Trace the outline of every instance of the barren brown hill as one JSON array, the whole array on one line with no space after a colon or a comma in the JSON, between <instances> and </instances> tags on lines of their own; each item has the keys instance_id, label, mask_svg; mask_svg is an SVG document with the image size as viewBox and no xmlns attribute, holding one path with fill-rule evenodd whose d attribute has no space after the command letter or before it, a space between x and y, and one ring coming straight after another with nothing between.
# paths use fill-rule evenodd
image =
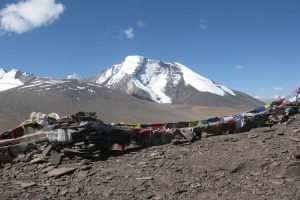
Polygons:
<instances>
[{"instance_id":1,"label":"barren brown hill","mask_svg":"<svg viewBox=\"0 0 300 200\"><path fill-rule=\"evenodd\" d=\"M134 123L138 122L142 123L159 122L175 122L189 120L202 119L211 116L216 116L235 113L245 111L251 107L234 108L218 107L207 107L184 105L160 104L139 99L128 95L113 91L99 85L77 80L59 80L38 79L20 87L0 92L0 100L1 104L0 111L0 131L14 127L28 118L31 112L39 112L48 113L55 112L62 116L75 113L79 111L87 111L97 112L98 117L105 122L130 122Z\"/></svg>"}]
</instances>

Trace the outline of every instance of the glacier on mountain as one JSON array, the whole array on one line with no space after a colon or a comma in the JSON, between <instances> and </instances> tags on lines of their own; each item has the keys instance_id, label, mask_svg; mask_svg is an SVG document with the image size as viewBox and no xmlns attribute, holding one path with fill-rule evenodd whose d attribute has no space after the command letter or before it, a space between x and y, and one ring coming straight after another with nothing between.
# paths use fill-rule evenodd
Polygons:
<instances>
[{"instance_id":1,"label":"glacier on mountain","mask_svg":"<svg viewBox=\"0 0 300 200\"><path fill-rule=\"evenodd\" d=\"M9 89L23 85L23 84L20 80L16 78L16 75L18 71L17 69L13 69L7 72L3 69L1 67L0 72L0 91L8 90Z\"/></svg>"},{"instance_id":2,"label":"glacier on mountain","mask_svg":"<svg viewBox=\"0 0 300 200\"><path fill-rule=\"evenodd\" d=\"M228 95L237 95L232 90L220 84L214 82L196 73L180 63L174 62L165 62L147 59L141 56L128 56L122 64L113 65L112 67L108 68L98 76L94 81L99 84L101 84L109 88L113 88L120 84L123 88L125 83L126 87L124 90L129 94L136 87L147 93L150 99L159 103L172 103L172 99L166 92L169 87L176 87L182 81L186 86L190 86L201 92L207 92L221 96Z\"/></svg>"}]
</instances>

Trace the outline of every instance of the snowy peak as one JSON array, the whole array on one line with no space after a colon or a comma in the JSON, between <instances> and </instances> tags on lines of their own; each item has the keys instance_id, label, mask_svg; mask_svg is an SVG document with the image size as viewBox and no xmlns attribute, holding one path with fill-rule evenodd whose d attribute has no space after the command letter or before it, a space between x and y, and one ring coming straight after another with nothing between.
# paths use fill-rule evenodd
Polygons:
<instances>
[{"instance_id":1,"label":"snowy peak","mask_svg":"<svg viewBox=\"0 0 300 200\"><path fill-rule=\"evenodd\" d=\"M187 67L179 63L173 62L165 62L147 59L141 56L127 56L123 63L114 65L108 68L91 79L93 81L104 86L124 92L128 94L137 96L160 103L173 103L174 98L176 98L176 94L173 93L177 91L176 88L185 86L186 88L191 87L200 92L206 92L222 96L229 95L235 96L234 92L228 88L220 84L214 82L194 72Z\"/></svg>"},{"instance_id":2,"label":"snowy peak","mask_svg":"<svg viewBox=\"0 0 300 200\"><path fill-rule=\"evenodd\" d=\"M9 71L4 70L6 69L0 68L0 91L8 90L9 89L23 85L24 83L29 81L35 78L35 76L29 73L18 71L20 70L14 69L13 69Z\"/></svg>"},{"instance_id":3,"label":"snowy peak","mask_svg":"<svg viewBox=\"0 0 300 200\"><path fill-rule=\"evenodd\" d=\"M140 56L128 56L123 62L122 64L118 64L106 69L102 74L102 75L95 80L96 83L100 84L104 84L109 87L120 82L123 78L132 77L134 77L133 76L140 66L142 66L145 60L146 59Z\"/></svg>"},{"instance_id":4,"label":"snowy peak","mask_svg":"<svg viewBox=\"0 0 300 200\"><path fill-rule=\"evenodd\" d=\"M128 56L124 61L121 66L119 72L123 73L121 74L126 74L131 75L141 66L144 61L145 60L147 60L143 57L141 56Z\"/></svg>"},{"instance_id":5,"label":"snowy peak","mask_svg":"<svg viewBox=\"0 0 300 200\"><path fill-rule=\"evenodd\" d=\"M80 74L79 76L77 73L73 73L73 74L67 76L66 79L70 79L81 80Z\"/></svg>"},{"instance_id":6,"label":"snowy peak","mask_svg":"<svg viewBox=\"0 0 300 200\"><path fill-rule=\"evenodd\" d=\"M4 68L0 68L0 78L2 78L7 72Z\"/></svg>"}]
</instances>

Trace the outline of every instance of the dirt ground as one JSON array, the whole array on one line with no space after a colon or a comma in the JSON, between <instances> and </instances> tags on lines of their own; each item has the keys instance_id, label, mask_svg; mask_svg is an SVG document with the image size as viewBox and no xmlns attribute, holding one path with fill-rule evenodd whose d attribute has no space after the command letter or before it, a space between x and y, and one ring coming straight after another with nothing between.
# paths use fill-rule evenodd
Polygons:
<instances>
[{"instance_id":1,"label":"dirt ground","mask_svg":"<svg viewBox=\"0 0 300 200\"><path fill-rule=\"evenodd\" d=\"M129 199L249 199L268 199L273 200L300 199L300 114L287 123L275 125L270 129L269 127L253 129L246 133L208 137L204 137L200 140L188 145L179 146L171 144L124 152L112 152L99 160L76 157L64 157L61 164L54 166L49 162L38 162L29 154L25 155L14 163L7 163L0 168L0 199Z\"/></svg>"}]
</instances>

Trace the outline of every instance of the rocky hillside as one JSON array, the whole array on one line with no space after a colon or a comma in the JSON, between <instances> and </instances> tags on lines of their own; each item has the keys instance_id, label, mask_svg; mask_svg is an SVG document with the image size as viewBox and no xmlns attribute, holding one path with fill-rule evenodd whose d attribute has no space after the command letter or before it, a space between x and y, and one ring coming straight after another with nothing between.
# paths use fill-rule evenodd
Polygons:
<instances>
[{"instance_id":1,"label":"rocky hillside","mask_svg":"<svg viewBox=\"0 0 300 200\"><path fill-rule=\"evenodd\" d=\"M100 159L92 159L79 156L64 157L59 165L55 165L57 156L52 155L52 161L41 161L35 158L29 153L20 157L13 163L8 163L0 167L0 194L1 199L44 199L49 197L63 199L212 199L277 200L300 199L300 115L286 123L276 125L271 128L258 128L245 133L204 138L189 145L181 146L176 146L172 144L152 147L144 149L132 149L122 153L115 151L106 154Z\"/></svg>"}]
</instances>

